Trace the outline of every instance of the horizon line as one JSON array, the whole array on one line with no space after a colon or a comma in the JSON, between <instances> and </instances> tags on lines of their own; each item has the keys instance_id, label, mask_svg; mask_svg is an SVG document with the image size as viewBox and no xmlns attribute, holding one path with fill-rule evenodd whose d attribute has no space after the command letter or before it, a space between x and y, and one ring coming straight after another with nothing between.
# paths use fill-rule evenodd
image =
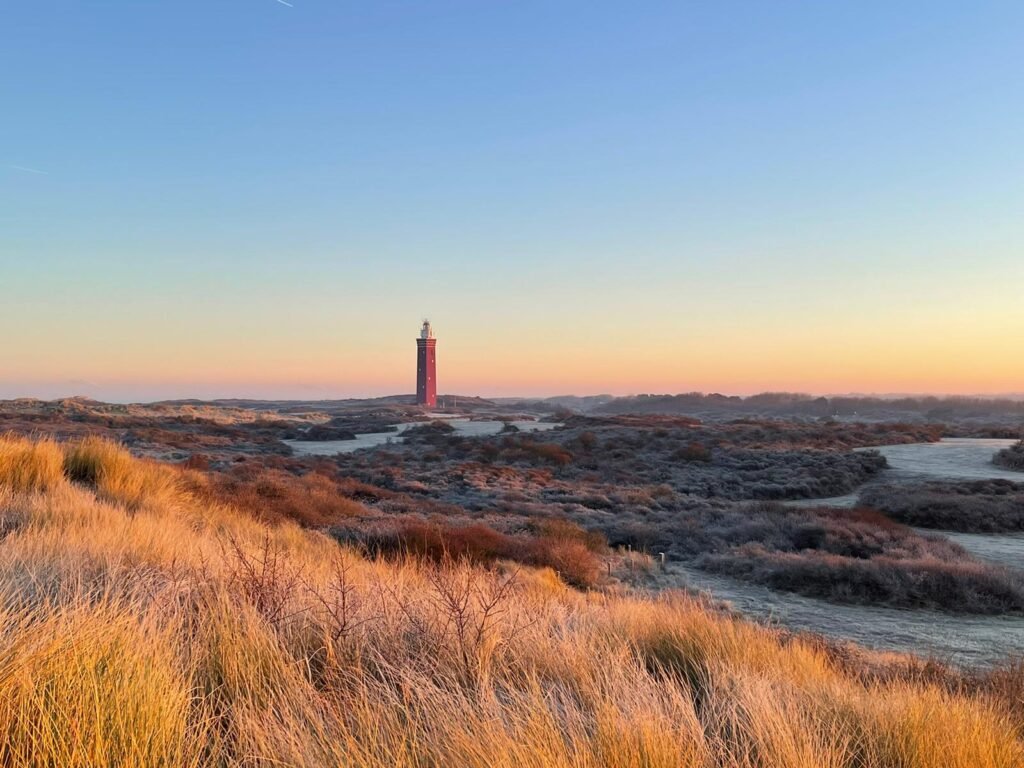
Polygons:
<instances>
[{"instance_id":1,"label":"horizon line","mask_svg":"<svg viewBox=\"0 0 1024 768\"><path fill-rule=\"evenodd\" d=\"M689 390L676 392L638 392L620 395L604 392L582 394L568 393L549 395L492 395L457 393L438 394L438 399L459 398L470 400L538 402L568 398L584 399L595 398L624 399L639 398L670 398L691 396L736 398L744 400L767 395L833 399L844 398L891 400L910 399L1013 401L1024 401L1024 391L988 394L978 393L878 392L842 392L820 393L791 390L765 390L748 394L731 394L727 392ZM32 401L47 402L58 402L66 400L77 400L116 405L152 405L165 403L272 402L308 403L327 402L357 402L406 398L415 399L415 392L364 396L314 397L286 396L279 397L219 396L206 398L190 396L147 399L104 399L82 394L48 397L25 395L0 398L0 402Z\"/></svg>"}]
</instances>

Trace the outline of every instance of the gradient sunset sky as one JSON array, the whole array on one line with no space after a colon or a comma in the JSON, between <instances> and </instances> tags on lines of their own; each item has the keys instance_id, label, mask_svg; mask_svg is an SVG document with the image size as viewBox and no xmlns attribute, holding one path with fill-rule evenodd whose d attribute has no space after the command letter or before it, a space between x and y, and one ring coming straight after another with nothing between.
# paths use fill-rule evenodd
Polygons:
<instances>
[{"instance_id":1,"label":"gradient sunset sky","mask_svg":"<svg viewBox=\"0 0 1024 768\"><path fill-rule=\"evenodd\" d=\"M84 395L119 400L193 396L336 397L413 392L416 335L423 316L432 319L438 338L439 391L481 395L719 391L1024 393L1024 4L1017 2L704 2L269 0L186 2L28 0L4 5L0 23L0 397Z\"/></svg>"}]
</instances>

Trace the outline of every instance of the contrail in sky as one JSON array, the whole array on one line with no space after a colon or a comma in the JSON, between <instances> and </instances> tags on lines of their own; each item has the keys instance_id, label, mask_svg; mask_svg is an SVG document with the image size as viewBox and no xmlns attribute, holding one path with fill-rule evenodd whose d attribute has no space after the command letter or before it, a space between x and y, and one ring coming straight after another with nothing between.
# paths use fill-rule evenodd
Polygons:
<instances>
[{"instance_id":1,"label":"contrail in sky","mask_svg":"<svg viewBox=\"0 0 1024 768\"><path fill-rule=\"evenodd\" d=\"M285 0L277 0L277 2L288 7L295 7L291 4L293 3L288 2Z\"/></svg>"},{"instance_id":2,"label":"contrail in sky","mask_svg":"<svg viewBox=\"0 0 1024 768\"><path fill-rule=\"evenodd\" d=\"M34 174L45 175L49 175L47 171L37 169L33 168L16 165L10 165L9 167L12 169Z\"/></svg>"}]
</instances>

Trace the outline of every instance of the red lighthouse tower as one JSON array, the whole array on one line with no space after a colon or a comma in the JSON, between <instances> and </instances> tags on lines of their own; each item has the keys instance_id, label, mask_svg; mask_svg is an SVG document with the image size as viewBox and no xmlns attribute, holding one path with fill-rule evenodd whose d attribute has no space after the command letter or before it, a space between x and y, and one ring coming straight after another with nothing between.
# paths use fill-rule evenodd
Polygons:
<instances>
[{"instance_id":1,"label":"red lighthouse tower","mask_svg":"<svg viewBox=\"0 0 1024 768\"><path fill-rule=\"evenodd\" d=\"M417 343L417 381L416 404L431 408L436 407L436 343L429 320L424 320Z\"/></svg>"}]
</instances>

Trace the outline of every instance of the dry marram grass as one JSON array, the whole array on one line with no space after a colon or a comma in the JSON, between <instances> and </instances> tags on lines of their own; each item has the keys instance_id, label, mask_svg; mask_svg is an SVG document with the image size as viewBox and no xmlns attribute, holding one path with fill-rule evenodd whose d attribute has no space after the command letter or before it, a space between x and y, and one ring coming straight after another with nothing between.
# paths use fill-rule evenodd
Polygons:
<instances>
[{"instance_id":1,"label":"dry marram grass","mask_svg":"<svg viewBox=\"0 0 1024 768\"><path fill-rule=\"evenodd\" d=\"M370 562L320 534L289 524L267 525L242 511L189 497L172 468L134 460L122 448L94 440L68 447L7 437L0 444L0 504L7 531L0 550L0 764L22 766L433 766L621 768L804 767L1007 768L1024 764L1018 720L1004 700L905 679L873 683L842 668L817 645L711 612L700 603L677 595L658 599L575 592L550 571L404 560Z\"/></svg>"}]
</instances>

